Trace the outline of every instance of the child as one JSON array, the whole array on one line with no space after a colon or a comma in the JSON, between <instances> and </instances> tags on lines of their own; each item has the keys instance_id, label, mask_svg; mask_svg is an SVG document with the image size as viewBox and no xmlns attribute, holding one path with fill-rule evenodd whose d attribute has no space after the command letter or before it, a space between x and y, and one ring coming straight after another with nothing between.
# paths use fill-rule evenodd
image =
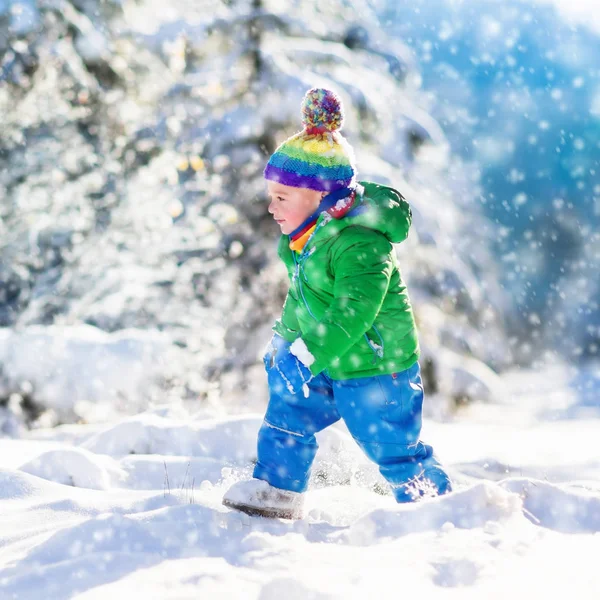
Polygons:
<instances>
[{"instance_id":1,"label":"child","mask_svg":"<svg viewBox=\"0 0 600 600\"><path fill-rule=\"evenodd\" d=\"M272 155L264 172L271 201L268 208L282 232L277 252L287 268L291 283L281 317L275 324L273 337L264 358L271 398L258 437L258 460L251 480L236 483L225 493L223 504L251 514L285 518L302 518L304 496L311 468L318 446L314 435L342 418L358 444L390 484L397 502L408 502L426 494L442 494L452 490L449 478L433 455L433 449L420 441L423 389L418 361L419 347L411 304L397 265L393 244L406 240L412 216L407 202L395 189L367 182L356 183L353 150L339 132L344 116L339 98L327 89L310 89L305 96L302 107L304 129L284 142Z\"/></svg>"}]
</instances>

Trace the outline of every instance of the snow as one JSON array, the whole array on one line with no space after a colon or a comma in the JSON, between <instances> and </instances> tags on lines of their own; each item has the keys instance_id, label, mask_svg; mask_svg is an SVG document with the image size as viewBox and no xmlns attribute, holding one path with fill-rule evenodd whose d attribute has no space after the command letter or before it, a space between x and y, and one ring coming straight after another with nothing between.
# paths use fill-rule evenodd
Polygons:
<instances>
[{"instance_id":1,"label":"snow","mask_svg":"<svg viewBox=\"0 0 600 600\"><path fill-rule=\"evenodd\" d=\"M313 355L311 354L302 338L298 338L291 344L290 349L291 354L295 355L305 366L310 367L314 363L315 359Z\"/></svg>"},{"instance_id":2,"label":"snow","mask_svg":"<svg viewBox=\"0 0 600 600\"><path fill-rule=\"evenodd\" d=\"M160 375L172 354L169 338L157 331L134 329L122 330L112 335L89 325L56 326L33 326L16 330L0 328L0 391L5 396L15 392L34 391L39 401L56 412L59 419L84 418L88 421L105 420L118 413L119 405L126 406L129 411L141 410L151 385Z\"/></svg>"},{"instance_id":3,"label":"snow","mask_svg":"<svg viewBox=\"0 0 600 600\"><path fill-rule=\"evenodd\" d=\"M587 382L594 381L595 371L584 374L559 365L549 365L535 372L517 371L501 378L505 393L502 403L473 405L444 422L426 418L423 437L435 447L454 479L456 491L449 495L397 506L372 464L368 463L341 424L318 434L320 447L306 499L305 518L299 521L269 520L231 511L220 503L231 484L250 478L262 414L223 414L208 418L204 411L190 412L186 407L161 405L114 421L32 430L18 439L0 439L0 598L37 599L42 588L51 599L149 598L176 599L196 597L274 599L284 594L292 598L365 598L375 590L400 586L404 593L439 599L455 589L461 598L521 598L568 593L582 599L597 597L600 577L594 563L600 549L600 464L597 451L598 412L593 418L584 410L599 407Z\"/></svg>"}]
</instances>

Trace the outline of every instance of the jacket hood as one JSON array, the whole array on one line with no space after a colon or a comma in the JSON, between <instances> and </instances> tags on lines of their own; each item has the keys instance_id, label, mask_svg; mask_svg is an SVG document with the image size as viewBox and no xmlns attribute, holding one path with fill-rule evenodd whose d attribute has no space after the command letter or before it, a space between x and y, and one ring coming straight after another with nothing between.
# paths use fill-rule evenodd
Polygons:
<instances>
[{"instance_id":1,"label":"jacket hood","mask_svg":"<svg viewBox=\"0 0 600 600\"><path fill-rule=\"evenodd\" d=\"M400 243L407 238L412 219L412 213L409 205L400 192L390 187L370 182L360 181L357 187L357 195L354 206L341 220L328 218L327 226L320 229L318 237L322 239L335 235L341 230L353 225L358 225L381 232L392 243Z\"/></svg>"},{"instance_id":2,"label":"jacket hood","mask_svg":"<svg viewBox=\"0 0 600 600\"><path fill-rule=\"evenodd\" d=\"M408 203L402 195L394 188L370 182L362 181L357 184L357 193L355 204L343 218L337 219L325 213L319 217L318 228L313 239L309 240L304 252L309 251L312 246L324 240L336 235L342 230L353 225L357 225L378 231L384 235L390 243L400 243L406 239L412 222L412 212ZM281 235L278 251L280 258L289 250L289 235Z\"/></svg>"},{"instance_id":3,"label":"jacket hood","mask_svg":"<svg viewBox=\"0 0 600 600\"><path fill-rule=\"evenodd\" d=\"M382 232L391 243L400 243L407 238L412 219L412 212L408 203L399 191L391 187L369 182L360 182L358 192L360 197L361 188L363 192L360 204L346 216L349 225L359 225Z\"/></svg>"}]
</instances>

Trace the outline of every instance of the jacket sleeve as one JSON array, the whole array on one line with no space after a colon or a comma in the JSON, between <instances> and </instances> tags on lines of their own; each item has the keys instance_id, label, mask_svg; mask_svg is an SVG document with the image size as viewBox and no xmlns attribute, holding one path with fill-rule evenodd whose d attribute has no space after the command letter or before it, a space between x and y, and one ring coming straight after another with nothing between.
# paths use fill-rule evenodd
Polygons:
<instances>
[{"instance_id":1,"label":"jacket sleeve","mask_svg":"<svg viewBox=\"0 0 600 600\"><path fill-rule=\"evenodd\" d=\"M286 297L283 308L281 317L277 320L272 328L274 332L278 334L286 340L292 342L300 335L300 328L296 314L297 300L293 292L292 288L290 288Z\"/></svg>"},{"instance_id":2,"label":"jacket sleeve","mask_svg":"<svg viewBox=\"0 0 600 600\"><path fill-rule=\"evenodd\" d=\"M334 275L334 298L322 319L303 332L302 339L308 351L314 359L310 366L311 372L316 375L342 356L372 327L387 292L393 267L392 245L382 234L370 231L358 239L353 235L351 245L340 243L332 253L331 267Z\"/></svg>"}]
</instances>

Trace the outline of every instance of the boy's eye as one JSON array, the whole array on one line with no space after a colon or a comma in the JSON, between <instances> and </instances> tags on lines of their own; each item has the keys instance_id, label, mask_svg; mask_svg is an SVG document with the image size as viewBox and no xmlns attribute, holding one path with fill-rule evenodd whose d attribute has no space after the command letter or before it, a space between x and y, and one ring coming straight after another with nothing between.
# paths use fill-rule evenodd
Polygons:
<instances>
[{"instance_id":1,"label":"boy's eye","mask_svg":"<svg viewBox=\"0 0 600 600\"><path fill-rule=\"evenodd\" d=\"M279 196L276 198L280 201L285 201L285 199Z\"/></svg>"}]
</instances>

